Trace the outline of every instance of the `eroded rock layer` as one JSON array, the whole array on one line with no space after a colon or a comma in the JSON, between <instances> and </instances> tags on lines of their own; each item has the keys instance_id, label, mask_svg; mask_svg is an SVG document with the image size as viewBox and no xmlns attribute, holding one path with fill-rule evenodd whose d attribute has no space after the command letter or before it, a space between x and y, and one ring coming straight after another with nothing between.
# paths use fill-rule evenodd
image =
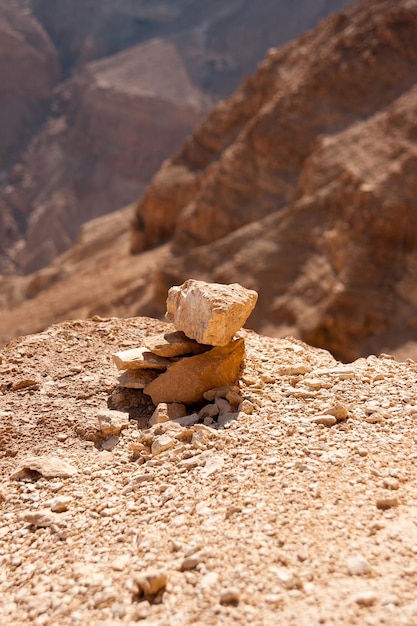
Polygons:
<instances>
[{"instance_id":1,"label":"eroded rock layer","mask_svg":"<svg viewBox=\"0 0 417 626\"><path fill-rule=\"evenodd\" d=\"M281 43L316 23L325 14L346 4L348 0L329 0L322 6L303 0L291 8L283 1L262 0L254 5L243 0L225 3L217 1L203 4L197 0L176 0L152 2L139 0L3 0L0 12L0 65L2 80L0 87L0 128L2 139L0 150L0 198L0 225L7 221L5 237L0 231L0 272L30 273L45 266L74 243L82 223L135 201L165 159L178 149L197 122L213 103L236 88L245 72L252 72L269 46ZM62 67L59 77L58 56Z\"/></svg>"},{"instance_id":2,"label":"eroded rock layer","mask_svg":"<svg viewBox=\"0 0 417 626\"><path fill-rule=\"evenodd\" d=\"M414 168L417 155L415 146L417 101L416 70L417 5L411 0L397 2L360 3L324 21L319 28L282 49L271 52L255 74L233 96L219 105L202 123L181 151L159 172L135 210L142 218L141 241L134 230L131 247L141 242L151 246L162 239L167 229L173 230L173 257L158 274L155 292L157 298L170 286L190 277L221 282L238 282L261 293L254 324L265 332L292 332L348 360L383 346L395 347L416 338L415 269L415 249L417 238L417 213Z\"/></svg>"}]
</instances>

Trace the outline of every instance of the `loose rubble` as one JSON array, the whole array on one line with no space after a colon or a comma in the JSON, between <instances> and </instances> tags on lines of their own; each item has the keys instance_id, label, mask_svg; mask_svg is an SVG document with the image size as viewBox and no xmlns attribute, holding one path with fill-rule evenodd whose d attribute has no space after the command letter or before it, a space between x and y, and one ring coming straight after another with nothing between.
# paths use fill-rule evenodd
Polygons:
<instances>
[{"instance_id":1,"label":"loose rubble","mask_svg":"<svg viewBox=\"0 0 417 626\"><path fill-rule=\"evenodd\" d=\"M415 591L417 581L416 468L417 364L372 356L344 366L329 354L292 338L272 339L243 329L236 332L245 344L245 357L235 384L206 391L198 404L161 403L157 407L141 388L120 387L111 354L150 345L150 339L178 332L172 325L149 319L96 318L90 321L61 323L37 335L16 339L2 350L0 368L0 482L0 589L3 621L11 626L147 625L152 626L224 625L353 626L389 624L412 626L417 618ZM337 422L327 426L314 421L319 416L333 416ZM37 385L15 388L15 380L35 380Z\"/></svg>"}]
</instances>

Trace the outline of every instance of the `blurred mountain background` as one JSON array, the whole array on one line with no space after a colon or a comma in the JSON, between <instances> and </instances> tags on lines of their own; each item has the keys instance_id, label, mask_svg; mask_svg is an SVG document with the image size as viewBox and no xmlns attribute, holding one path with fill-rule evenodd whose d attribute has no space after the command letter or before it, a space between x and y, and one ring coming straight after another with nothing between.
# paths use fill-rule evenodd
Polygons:
<instances>
[{"instance_id":1,"label":"blurred mountain background","mask_svg":"<svg viewBox=\"0 0 417 626\"><path fill-rule=\"evenodd\" d=\"M402 358L414 355L417 336L416 247L417 0L364 0L349 7L347 2L212 1L208 6L189 0L159 2L124 0L2 0L0 7L0 128L4 139L0 148L1 187L0 202L0 338L3 342L17 334L36 331L57 320L95 315L162 315L167 288L189 277L240 283L260 291L259 303L250 324L262 333L279 336L289 333L333 352L338 358L349 360L385 349Z\"/></svg>"}]
</instances>

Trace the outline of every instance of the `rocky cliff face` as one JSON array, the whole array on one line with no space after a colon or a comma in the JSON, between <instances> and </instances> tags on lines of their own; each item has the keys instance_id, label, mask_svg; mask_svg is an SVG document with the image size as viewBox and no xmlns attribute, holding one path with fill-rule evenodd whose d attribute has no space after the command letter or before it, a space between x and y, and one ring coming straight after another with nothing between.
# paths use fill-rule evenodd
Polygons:
<instances>
[{"instance_id":1,"label":"rocky cliff face","mask_svg":"<svg viewBox=\"0 0 417 626\"><path fill-rule=\"evenodd\" d=\"M167 42L155 40L109 58L89 64L79 73L60 88L59 101L60 115L48 121L30 144L22 157L21 175L8 190L7 202L14 207L25 207L25 213L29 215L24 241L10 254L17 266L25 273L44 266L69 247L78 234L81 224L127 203L142 192L148 180L157 170L162 158L176 150L199 118L203 105L201 94L192 85L175 47ZM154 66L161 66L161 71L155 76Z\"/></svg>"},{"instance_id":2,"label":"rocky cliff face","mask_svg":"<svg viewBox=\"0 0 417 626\"><path fill-rule=\"evenodd\" d=\"M109 55L154 38L168 39L175 42L195 85L207 92L226 95L239 85L245 72L252 72L269 47L281 45L317 23L322 17L348 4L348 0L320 0L313 3L308 0L298 0L290 4L284 0L259 0L255 3L245 0L215 0L205 3L194 0L83 0L31 0L31 6L34 13L45 26L60 53L64 68Z\"/></svg>"},{"instance_id":3,"label":"rocky cliff face","mask_svg":"<svg viewBox=\"0 0 417 626\"><path fill-rule=\"evenodd\" d=\"M365 2L327 20L316 30L279 51L272 51L253 77L227 101L220 104L202 123L180 152L161 170L136 208L142 228L132 234L132 249L156 244L173 233L173 258L160 273L156 294L187 277L210 277L221 282L239 281L261 293L257 327L267 332L290 330L318 345L323 345L344 359L351 359L383 343L393 346L415 336L416 309L411 286L417 238L414 169L416 154L414 143L417 96L416 50L413 42L417 34L417 5L406 0L395 5L389 2L378 3L378 11Z\"/></svg>"},{"instance_id":4,"label":"rocky cliff face","mask_svg":"<svg viewBox=\"0 0 417 626\"><path fill-rule=\"evenodd\" d=\"M127 0L19 0L24 9L18 7L18 0L7 0L0 14L0 22L5 33L3 60L8 59L4 92L15 99L3 104L5 140L0 149L0 168L3 147L9 163L0 186L3 220L14 223L14 236L1 239L2 271L30 272L44 266L74 242L82 222L116 209L138 197L163 160L177 150L208 106L239 84L244 72L252 71L270 45L277 45L315 23L323 15L345 4L346 0L311 3L301 0L288 8L287 3L263 0L255 5L243 0L204 3L188 0L150 2ZM57 54L37 19L42 23L55 45L61 61L63 82L51 93L56 78ZM45 110L45 99L51 99L48 117L39 129ZM16 44L20 36L24 42L21 47Z\"/></svg>"},{"instance_id":5,"label":"rocky cliff face","mask_svg":"<svg viewBox=\"0 0 417 626\"><path fill-rule=\"evenodd\" d=\"M0 189L8 184L6 173L7 169L16 159L33 132L37 130L48 111L48 105L52 95L52 90L59 77L59 69L58 56L47 34L39 22L15 2L8 0L0 4L0 120ZM7 202L0 198L0 273L12 270L12 264L4 253L18 238L22 216L18 209L15 213Z\"/></svg>"},{"instance_id":6,"label":"rocky cliff face","mask_svg":"<svg viewBox=\"0 0 417 626\"><path fill-rule=\"evenodd\" d=\"M47 34L39 22L13 2L5 1L0 4L0 129L1 136L0 149L0 171L7 167L18 154L27 139L45 115L52 90L59 77L59 66L56 52Z\"/></svg>"}]
</instances>

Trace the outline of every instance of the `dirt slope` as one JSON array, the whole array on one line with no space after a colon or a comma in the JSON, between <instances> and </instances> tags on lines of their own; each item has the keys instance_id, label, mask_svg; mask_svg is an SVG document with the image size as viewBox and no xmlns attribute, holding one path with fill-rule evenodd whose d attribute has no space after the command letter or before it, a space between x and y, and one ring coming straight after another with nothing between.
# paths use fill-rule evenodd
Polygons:
<instances>
[{"instance_id":1,"label":"dirt slope","mask_svg":"<svg viewBox=\"0 0 417 626\"><path fill-rule=\"evenodd\" d=\"M116 372L109 355L115 350L137 346L146 337L168 327L146 318L127 320L97 318L59 324L38 335L15 340L2 350L0 367L1 469L0 505L3 519L0 536L2 616L11 625L135 624L139 622L156 625L231 624L275 626L278 622L296 626L383 624L410 626L416 621L416 489L415 460L416 364L371 356L346 366L336 362L331 355L295 340L269 339L244 330L247 355L240 386L247 407L224 427L199 425L175 430L175 446L159 455L141 454L138 442L144 435L149 444L167 424L143 429L152 408L137 395L123 395L116 387ZM125 429L111 444L92 440L97 432L97 415L109 406L125 412ZM141 578L151 570L166 578L166 587L159 604L140 596ZM347 410L348 418L328 428L315 422L336 402ZM19 480L11 478L17 469L39 467ZM61 459L58 469L51 469L50 455Z\"/></svg>"}]
</instances>

